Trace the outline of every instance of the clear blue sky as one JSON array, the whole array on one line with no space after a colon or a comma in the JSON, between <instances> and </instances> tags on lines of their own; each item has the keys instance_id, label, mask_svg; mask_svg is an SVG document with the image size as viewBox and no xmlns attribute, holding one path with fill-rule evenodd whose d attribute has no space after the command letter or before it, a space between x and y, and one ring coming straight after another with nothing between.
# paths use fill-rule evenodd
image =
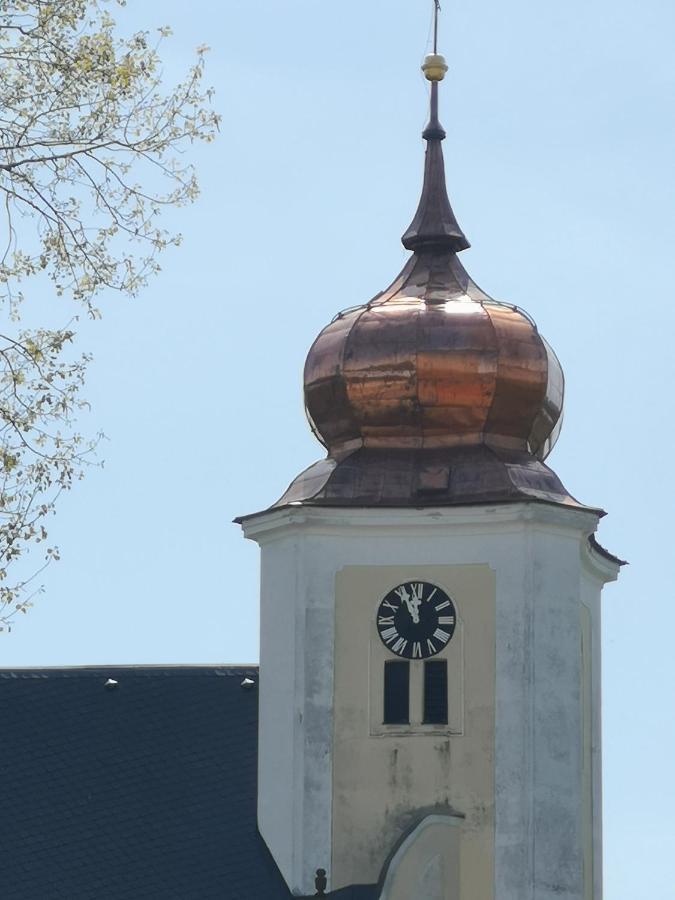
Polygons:
<instances>
[{"instance_id":1,"label":"clear blue sky","mask_svg":"<svg viewBox=\"0 0 675 900\"><path fill-rule=\"evenodd\" d=\"M431 0L317 0L132 3L122 16L133 28L172 23L176 35L167 47L167 76L185 67L196 44L211 44L208 74L224 119L218 144L196 150L204 193L196 206L173 215L186 243L163 260L163 272L137 301L108 297L102 323L82 323L81 342L96 354L88 389L94 412L83 426L106 431L105 466L67 497L51 530L64 559L46 574L47 595L0 647L0 666L154 662L247 662L257 660L258 557L230 520L271 504L299 471L322 454L304 420L300 387L304 357L316 333L339 309L364 302L393 279L406 257L398 240L417 204L422 168L426 91L418 66L427 47ZM442 45L452 67L441 97L450 191L456 213L473 246L462 260L486 291L528 309L559 355L567 376L566 426L550 462L577 498L609 510L599 533L603 544L632 563L605 593L604 650L606 900L670 900L673 896L675 770L673 549L673 443L675 178L675 4L670 0L570 0L566 4L515 0L445 0ZM59 300L45 297L50 317Z\"/></svg>"}]
</instances>

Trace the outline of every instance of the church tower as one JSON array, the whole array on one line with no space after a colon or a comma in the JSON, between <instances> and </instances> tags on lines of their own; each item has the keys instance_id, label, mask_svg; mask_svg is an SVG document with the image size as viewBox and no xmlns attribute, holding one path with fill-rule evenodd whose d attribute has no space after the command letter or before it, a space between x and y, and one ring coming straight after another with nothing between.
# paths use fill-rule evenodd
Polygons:
<instances>
[{"instance_id":1,"label":"church tower","mask_svg":"<svg viewBox=\"0 0 675 900\"><path fill-rule=\"evenodd\" d=\"M468 275L457 255L470 246L452 211L446 190L438 91L448 67L435 51L422 66L432 90L424 178L420 205L402 240L412 256L390 287L364 305L339 313L315 339L304 368L307 418L328 456L301 474L272 508L240 519L245 535L262 547L258 820L260 832L293 894L304 896L323 890L316 870L324 868L329 893L354 885L378 885L376 896L394 900L601 900L600 594L605 583L616 579L621 562L602 549L593 537L603 511L576 502L546 463L562 421L564 379L560 363L527 312L489 297Z\"/></svg>"}]
</instances>

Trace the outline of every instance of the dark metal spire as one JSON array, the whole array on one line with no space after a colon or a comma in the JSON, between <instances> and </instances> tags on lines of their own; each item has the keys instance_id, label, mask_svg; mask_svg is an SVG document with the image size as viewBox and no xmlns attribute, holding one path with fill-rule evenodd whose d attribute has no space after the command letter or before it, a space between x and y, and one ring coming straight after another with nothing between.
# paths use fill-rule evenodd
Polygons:
<instances>
[{"instance_id":1,"label":"dark metal spire","mask_svg":"<svg viewBox=\"0 0 675 900\"><path fill-rule=\"evenodd\" d=\"M441 143L447 135L440 123L438 111L439 99L439 82L444 78L447 67L444 58L436 53L437 18L439 6L437 1L434 25L434 53L426 57L423 70L431 85L430 119L422 137L427 141L424 180L421 199L414 219L402 238L403 246L414 252L433 249L441 251L459 252L471 247L459 225L452 209L447 192L443 153Z\"/></svg>"}]
</instances>

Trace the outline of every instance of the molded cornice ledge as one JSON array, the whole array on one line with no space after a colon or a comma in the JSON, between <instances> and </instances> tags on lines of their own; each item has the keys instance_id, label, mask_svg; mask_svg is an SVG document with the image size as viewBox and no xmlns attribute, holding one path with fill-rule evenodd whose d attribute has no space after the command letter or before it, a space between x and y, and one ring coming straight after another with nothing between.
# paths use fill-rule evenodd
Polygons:
<instances>
[{"instance_id":1,"label":"molded cornice ledge","mask_svg":"<svg viewBox=\"0 0 675 900\"><path fill-rule=\"evenodd\" d=\"M242 527L245 537L262 545L291 533L310 532L328 534L367 534L397 531L416 532L432 529L437 534L443 531L482 534L514 530L518 531L535 524L550 530L580 533L588 539L596 531L600 516L595 511L538 502L478 506L410 509L406 508L346 508L301 506L270 510L236 520ZM601 557L595 550L593 555Z\"/></svg>"},{"instance_id":2,"label":"molded cornice ledge","mask_svg":"<svg viewBox=\"0 0 675 900\"><path fill-rule=\"evenodd\" d=\"M582 567L602 585L617 580L621 567L627 565L626 561L619 559L600 546L591 534L588 541L584 542L581 549Z\"/></svg>"}]
</instances>

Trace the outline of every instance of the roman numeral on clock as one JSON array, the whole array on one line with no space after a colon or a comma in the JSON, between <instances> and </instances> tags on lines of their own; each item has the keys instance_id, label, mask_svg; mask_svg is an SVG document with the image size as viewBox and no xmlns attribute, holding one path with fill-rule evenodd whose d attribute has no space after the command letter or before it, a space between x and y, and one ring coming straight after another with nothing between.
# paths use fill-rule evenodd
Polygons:
<instances>
[{"instance_id":1,"label":"roman numeral on clock","mask_svg":"<svg viewBox=\"0 0 675 900\"><path fill-rule=\"evenodd\" d=\"M381 632L381 636L384 641L389 644L396 639L400 637L395 627L391 627Z\"/></svg>"},{"instance_id":2,"label":"roman numeral on clock","mask_svg":"<svg viewBox=\"0 0 675 900\"><path fill-rule=\"evenodd\" d=\"M378 626L394 626L394 616L378 616ZM440 623L440 618L439 621Z\"/></svg>"},{"instance_id":3,"label":"roman numeral on clock","mask_svg":"<svg viewBox=\"0 0 675 900\"><path fill-rule=\"evenodd\" d=\"M422 650L420 642L413 642L413 659L417 659L422 658Z\"/></svg>"},{"instance_id":4,"label":"roman numeral on clock","mask_svg":"<svg viewBox=\"0 0 675 900\"><path fill-rule=\"evenodd\" d=\"M438 619L438 623L441 625L455 625L455 616L440 616Z\"/></svg>"},{"instance_id":5,"label":"roman numeral on clock","mask_svg":"<svg viewBox=\"0 0 675 900\"><path fill-rule=\"evenodd\" d=\"M449 600L446 600L435 606L436 611L440 611L440 610L448 607L451 605Z\"/></svg>"},{"instance_id":6,"label":"roman numeral on clock","mask_svg":"<svg viewBox=\"0 0 675 900\"><path fill-rule=\"evenodd\" d=\"M432 636L443 643L447 643L450 638L450 634L446 632L439 628L438 627Z\"/></svg>"},{"instance_id":7,"label":"roman numeral on clock","mask_svg":"<svg viewBox=\"0 0 675 900\"><path fill-rule=\"evenodd\" d=\"M400 653L405 650L405 648L408 642L405 638L399 638L394 644L392 648L393 652Z\"/></svg>"}]
</instances>

